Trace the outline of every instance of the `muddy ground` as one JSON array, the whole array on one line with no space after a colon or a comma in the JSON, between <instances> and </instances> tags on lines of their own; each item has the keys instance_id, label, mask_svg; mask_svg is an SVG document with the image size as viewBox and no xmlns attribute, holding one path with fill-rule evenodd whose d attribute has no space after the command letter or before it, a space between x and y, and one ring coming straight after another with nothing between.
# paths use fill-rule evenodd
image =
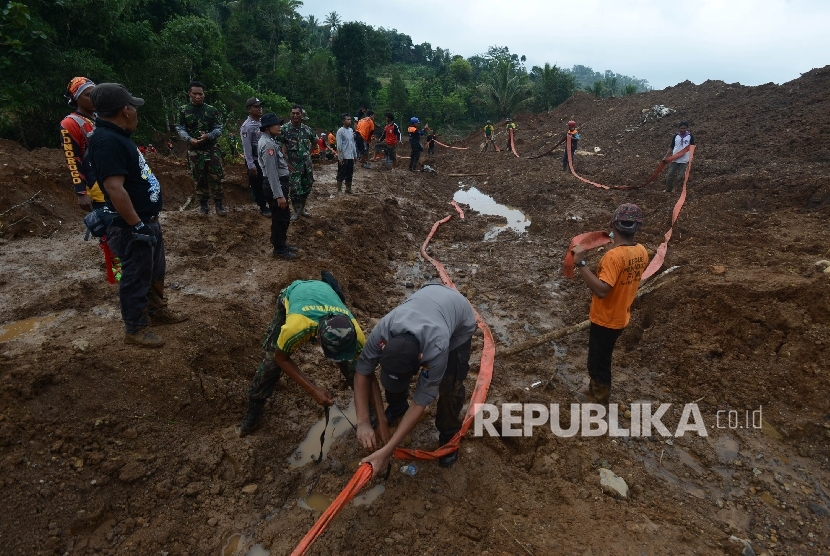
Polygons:
<instances>
[{"instance_id":1,"label":"muddy ground","mask_svg":"<svg viewBox=\"0 0 830 556\"><path fill-rule=\"evenodd\" d=\"M612 208L624 200L639 203L647 215L639 239L652 253L663 239L678 192L665 193L661 182L633 191L598 190L561 171L561 150L534 160L503 152L476 156L482 137L476 134L423 160L438 172L391 171L382 164L357 171L354 196L334 196L334 165L318 167L309 218L291 225L288 238L302 250L294 263L271 259L266 220L248 200L243 167L228 167L228 218L200 218L186 203L193 189L183 164L154 154L147 158L163 187L170 305L191 315L186 323L157 329L168 341L158 352L123 345L116 287L107 285L98 247L81 241L81 221L58 150L29 151L0 140L0 334L22 319L40 319L34 329L0 343L0 548L2 554L290 554L324 506L345 485L362 455L347 425L322 463L296 466L292 455L323 412L296 384L284 379L267 407L265 427L241 440L235 432L246 408L245 391L261 356L260 341L280 289L296 278L317 278L321 269L334 271L365 330L436 273L417 253L433 222L452 212L449 202L459 188L471 186L524 213L532 222L523 234L506 229L487 242L483 235L501 220L472 211L440 228L430 250L492 328L498 345L489 402L569 403L585 375L587 332L581 332L512 357L500 359L498 350L587 318L590 296L585 284L562 277L561 262L571 236L606 228ZM666 266L679 266L662 287L639 298L615 353L613 402L672 403L664 421L673 432L685 403L698 402L709 436L562 439L541 427L531 439L466 438L458 462L450 471L422 462L413 478L395 469L372 504L347 507L312 548L311 554L741 554L746 539L757 554L830 554L830 379L826 362L830 340L830 277L814 264L830 257L830 102L830 66L786 84L749 87L719 82L692 83L620 99L597 100L580 93L550 114L518 116L517 149L523 157L545 151L572 117L583 135L575 167L582 176L611 185L640 184L657 165L681 119L689 119L697 144L687 199L669 245ZM317 348L305 346L297 356L304 370L334 393L338 408L348 409L352 393ZM609 468L632 487L627 500L602 492L598 469ZM410 446L435 448L436 435L428 417L410 438ZM733 409L742 428L717 428L716 414ZM745 411L763 410L763 429L746 428ZM663 104L677 113L659 119L646 109Z\"/></svg>"}]
</instances>

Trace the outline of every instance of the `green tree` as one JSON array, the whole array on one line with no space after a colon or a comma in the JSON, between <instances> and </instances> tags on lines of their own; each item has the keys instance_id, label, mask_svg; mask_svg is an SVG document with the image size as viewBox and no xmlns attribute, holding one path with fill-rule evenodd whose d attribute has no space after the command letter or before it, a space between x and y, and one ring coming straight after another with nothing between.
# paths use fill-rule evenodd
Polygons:
<instances>
[{"instance_id":1,"label":"green tree","mask_svg":"<svg viewBox=\"0 0 830 556\"><path fill-rule=\"evenodd\" d=\"M556 66L546 63L543 68L534 65L530 75L533 95L532 107L538 111L549 111L561 104L571 96L576 89L574 77Z\"/></svg>"},{"instance_id":2,"label":"green tree","mask_svg":"<svg viewBox=\"0 0 830 556\"><path fill-rule=\"evenodd\" d=\"M337 62L337 70L338 80L345 90L347 107L352 107L354 103L368 103L379 87L379 83L376 78L369 76L367 70L387 62L389 58L389 47L383 34L361 23L350 22L342 25L332 43L332 52Z\"/></svg>"},{"instance_id":3,"label":"green tree","mask_svg":"<svg viewBox=\"0 0 830 556\"><path fill-rule=\"evenodd\" d=\"M472 79L472 67L470 63L461 56L455 56L449 66L449 70L456 86L461 87L468 85Z\"/></svg>"},{"instance_id":4,"label":"green tree","mask_svg":"<svg viewBox=\"0 0 830 556\"><path fill-rule=\"evenodd\" d=\"M391 79L388 89L388 106L395 114L403 114L407 107L409 100L409 94L405 84L401 77L400 72L397 68L393 68Z\"/></svg>"},{"instance_id":5,"label":"green tree","mask_svg":"<svg viewBox=\"0 0 830 556\"><path fill-rule=\"evenodd\" d=\"M490 112L499 118L510 115L527 104L530 99L530 88L527 82L527 75L517 69L509 59L502 59L490 73L489 77L478 87L480 101L488 108Z\"/></svg>"}]
</instances>

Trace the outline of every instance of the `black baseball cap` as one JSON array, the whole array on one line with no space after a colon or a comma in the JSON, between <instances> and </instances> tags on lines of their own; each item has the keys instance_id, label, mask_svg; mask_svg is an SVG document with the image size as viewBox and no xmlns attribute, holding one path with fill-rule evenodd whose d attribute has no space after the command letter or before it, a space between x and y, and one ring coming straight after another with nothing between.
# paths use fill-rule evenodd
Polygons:
<instances>
[{"instance_id":1,"label":"black baseball cap","mask_svg":"<svg viewBox=\"0 0 830 556\"><path fill-rule=\"evenodd\" d=\"M391 338L383 349L380 360L380 381L386 391L393 393L400 393L408 391L409 385L413 376L418 372L420 365L420 347L417 338L408 332Z\"/></svg>"},{"instance_id":2,"label":"black baseball cap","mask_svg":"<svg viewBox=\"0 0 830 556\"><path fill-rule=\"evenodd\" d=\"M103 83L96 86L91 92L90 97L97 111L106 113L116 111L128 105L137 106L141 106L146 103L142 98L134 97L131 94L123 85L116 83Z\"/></svg>"},{"instance_id":3,"label":"black baseball cap","mask_svg":"<svg viewBox=\"0 0 830 556\"><path fill-rule=\"evenodd\" d=\"M246 104L246 108L250 108L252 106L258 106L263 104L263 101L255 97L252 97L247 100Z\"/></svg>"}]
</instances>

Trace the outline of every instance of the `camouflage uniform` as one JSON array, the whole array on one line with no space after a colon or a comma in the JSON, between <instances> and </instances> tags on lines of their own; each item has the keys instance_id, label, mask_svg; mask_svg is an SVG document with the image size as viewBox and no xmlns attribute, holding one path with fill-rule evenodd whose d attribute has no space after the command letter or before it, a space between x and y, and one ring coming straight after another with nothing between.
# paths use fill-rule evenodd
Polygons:
<instances>
[{"instance_id":1,"label":"camouflage uniform","mask_svg":"<svg viewBox=\"0 0 830 556\"><path fill-rule=\"evenodd\" d=\"M292 123L288 122L282 126L280 135L275 138L281 146L285 144L288 161L294 170L289 177L289 194L292 202L304 201L308 196L314 182L311 155L312 145L317 139L313 130L303 123L297 129Z\"/></svg>"},{"instance_id":2,"label":"camouflage uniform","mask_svg":"<svg viewBox=\"0 0 830 556\"><path fill-rule=\"evenodd\" d=\"M222 126L221 115L215 107L205 104L198 106L187 104L180 109L179 122L176 127L179 134L188 144L188 151L187 156L189 168L196 185L196 192L201 200L207 200L211 198L211 192L214 200L221 201L223 197L222 181L224 174L220 149L216 142L222 133ZM207 133L209 139L194 147L189 142L191 138L198 139L202 133Z\"/></svg>"}]
</instances>

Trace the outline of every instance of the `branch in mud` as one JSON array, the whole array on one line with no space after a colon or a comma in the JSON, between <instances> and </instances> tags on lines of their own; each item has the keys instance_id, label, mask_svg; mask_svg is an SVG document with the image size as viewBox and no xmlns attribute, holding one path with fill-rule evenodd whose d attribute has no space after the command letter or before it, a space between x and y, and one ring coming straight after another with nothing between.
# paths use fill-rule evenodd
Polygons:
<instances>
[{"instance_id":1,"label":"branch in mud","mask_svg":"<svg viewBox=\"0 0 830 556\"><path fill-rule=\"evenodd\" d=\"M0 217L1 217L14 210L17 208L21 207L34 201L39 194L40 194L42 190L38 190L31 198L23 202L13 206L2 213L0 213Z\"/></svg>"},{"instance_id":2,"label":"branch in mud","mask_svg":"<svg viewBox=\"0 0 830 556\"><path fill-rule=\"evenodd\" d=\"M577 324L550 332L538 337L520 343L508 349L498 352L498 358L505 358L538 346L551 341L574 333L588 328L590 324L590 320L586 320ZM652 292L674 280L668 280L662 282L656 283L640 290L637 294L637 299L641 296ZM658 278L665 276L680 267L674 266L661 273Z\"/></svg>"}]
</instances>

